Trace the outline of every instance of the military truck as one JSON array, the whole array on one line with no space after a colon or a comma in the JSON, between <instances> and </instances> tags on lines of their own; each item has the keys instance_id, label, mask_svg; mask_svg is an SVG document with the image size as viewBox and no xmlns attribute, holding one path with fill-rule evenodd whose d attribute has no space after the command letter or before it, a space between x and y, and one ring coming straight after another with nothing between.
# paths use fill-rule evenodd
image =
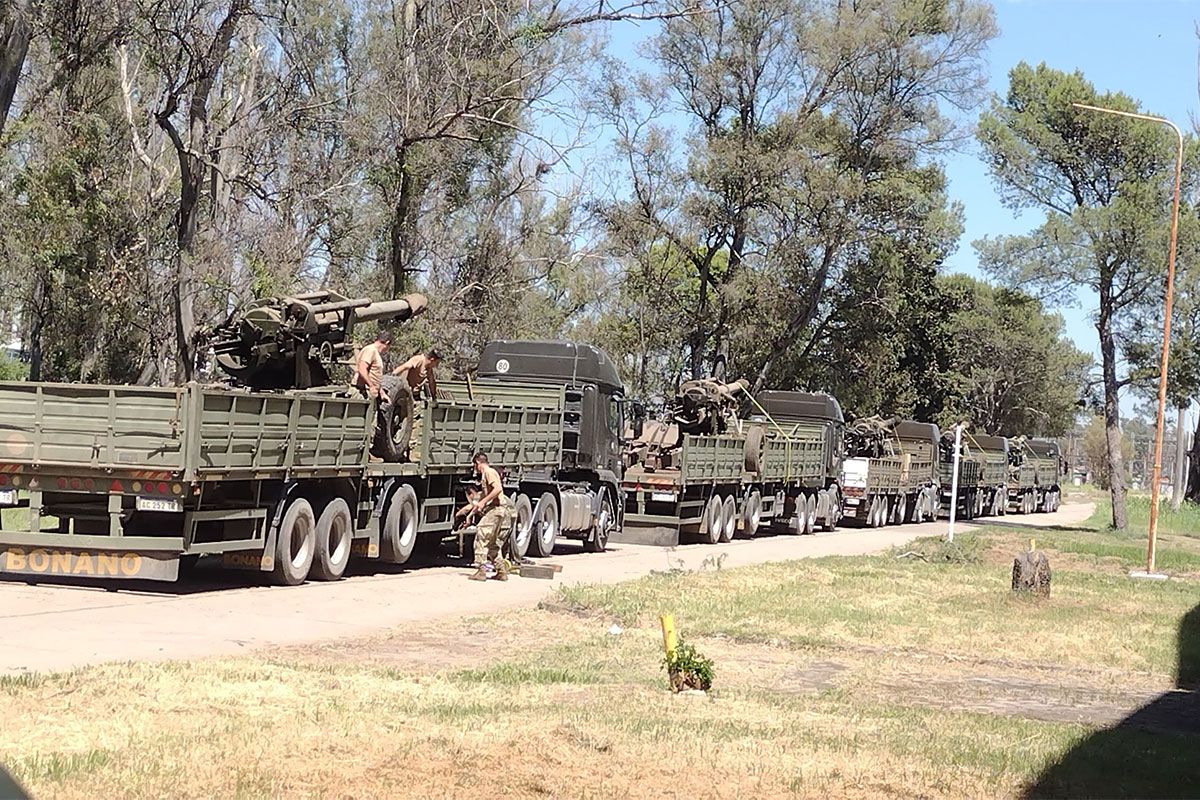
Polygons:
<instances>
[{"instance_id":1,"label":"military truck","mask_svg":"<svg viewBox=\"0 0 1200 800\"><path fill-rule=\"evenodd\" d=\"M764 391L750 402L755 411L747 420L738 416L733 397L745 391L744 382L739 389L723 384L707 385L709 402L690 409L685 399L698 385L683 385L671 420L647 425L638 438L643 447L624 475L626 510L620 541L671 546L692 535L709 544L731 540L739 529L754 537L764 525L797 533L813 532L818 524L831 530L841 518L841 498L838 486L842 413L834 397L800 392Z\"/></svg>"},{"instance_id":2,"label":"military truck","mask_svg":"<svg viewBox=\"0 0 1200 800\"><path fill-rule=\"evenodd\" d=\"M588 549L603 549L621 510L616 454L622 398L612 365L597 349L565 343L501 342L486 348L479 382L440 383L438 399L419 401L411 410L418 424L400 462L369 457L377 430L377 403L333 384L331 365L354 323L373 313L371 301L349 301L323 293L282 300L263 325L240 319L224 332L240 331L243 347L224 347L244 386L190 384L172 388L35 383L0 383L0 505L6 506L0 538L0 571L33 580L49 575L162 580L176 579L180 566L201 556L220 555L225 565L268 572L278 584L340 579L352 552L394 563L406 563L419 544L431 545L452 531L452 514L475 452L485 451L514 495L524 524L519 531L536 553L548 553L561 532L583 538ZM401 309L394 300L382 317L407 320L418 304ZM260 382L309 384L304 389L256 388Z\"/></svg>"},{"instance_id":3,"label":"military truck","mask_svg":"<svg viewBox=\"0 0 1200 800\"><path fill-rule=\"evenodd\" d=\"M847 457L843 464L842 489L845 495L846 517L864 526L871 527L936 519L940 509L939 448L940 433L936 425L908 420L884 420L871 418L857 421L846 431Z\"/></svg>"}]
</instances>

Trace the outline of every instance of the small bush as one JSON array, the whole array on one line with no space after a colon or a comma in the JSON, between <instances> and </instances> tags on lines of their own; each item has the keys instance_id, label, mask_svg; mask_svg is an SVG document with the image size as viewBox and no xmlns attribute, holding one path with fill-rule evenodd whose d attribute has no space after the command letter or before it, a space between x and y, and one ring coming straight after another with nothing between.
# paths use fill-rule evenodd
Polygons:
<instances>
[{"instance_id":1,"label":"small bush","mask_svg":"<svg viewBox=\"0 0 1200 800\"><path fill-rule=\"evenodd\" d=\"M712 660L699 653L694 646L681 640L673 652L664 657L663 664L668 673L672 691L679 692L686 689L710 690L713 682L714 672Z\"/></svg>"}]
</instances>

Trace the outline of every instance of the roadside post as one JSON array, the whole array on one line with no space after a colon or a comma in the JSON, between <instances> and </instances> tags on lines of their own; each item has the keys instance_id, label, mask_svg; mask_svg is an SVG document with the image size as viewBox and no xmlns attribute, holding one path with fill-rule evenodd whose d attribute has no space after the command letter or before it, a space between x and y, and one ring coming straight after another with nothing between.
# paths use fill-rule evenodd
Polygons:
<instances>
[{"instance_id":1,"label":"roadside post","mask_svg":"<svg viewBox=\"0 0 1200 800\"><path fill-rule=\"evenodd\" d=\"M958 484L961 453L962 434L965 424L961 422L955 426L955 441L953 459L951 495L947 536L947 541L953 542L956 517Z\"/></svg>"},{"instance_id":2,"label":"roadside post","mask_svg":"<svg viewBox=\"0 0 1200 800\"><path fill-rule=\"evenodd\" d=\"M660 617L665 653L669 659L677 649L678 641L673 615L664 615Z\"/></svg>"}]
</instances>

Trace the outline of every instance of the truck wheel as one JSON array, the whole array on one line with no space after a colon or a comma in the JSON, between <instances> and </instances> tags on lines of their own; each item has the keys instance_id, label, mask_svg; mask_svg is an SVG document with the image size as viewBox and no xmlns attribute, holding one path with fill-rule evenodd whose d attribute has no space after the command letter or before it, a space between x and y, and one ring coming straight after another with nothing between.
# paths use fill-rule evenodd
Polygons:
<instances>
[{"instance_id":1,"label":"truck wheel","mask_svg":"<svg viewBox=\"0 0 1200 800\"><path fill-rule=\"evenodd\" d=\"M404 484L394 491L385 514L381 534L381 556L385 561L395 564L405 564L412 555L416 543L418 523L418 507L416 493L410 485Z\"/></svg>"},{"instance_id":2,"label":"truck wheel","mask_svg":"<svg viewBox=\"0 0 1200 800\"><path fill-rule=\"evenodd\" d=\"M706 505L701 524L700 532L705 543L714 544L719 542L722 534L724 510L723 501L719 495L713 494Z\"/></svg>"},{"instance_id":3,"label":"truck wheel","mask_svg":"<svg viewBox=\"0 0 1200 800\"><path fill-rule=\"evenodd\" d=\"M311 579L329 581L339 580L343 576L351 552L354 527L349 507L344 499L336 497L327 504L316 522L315 537L315 551L309 575Z\"/></svg>"},{"instance_id":4,"label":"truck wheel","mask_svg":"<svg viewBox=\"0 0 1200 800\"><path fill-rule=\"evenodd\" d=\"M896 502L897 508L896 507L895 520L896 524L905 524L908 520L908 506L906 494L900 494L897 498Z\"/></svg>"},{"instance_id":5,"label":"truck wheel","mask_svg":"<svg viewBox=\"0 0 1200 800\"><path fill-rule=\"evenodd\" d=\"M807 495L805 502L805 522L804 533L810 535L814 534L816 530L817 518L817 498L815 493Z\"/></svg>"},{"instance_id":6,"label":"truck wheel","mask_svg":"<svg viewBox=\"0 0 1200 800\"><path fill-rule=\"evenodd\" d=\"M514 498L515 516L513 528L509 538L509 552L514 561L520 561L528 552L532 535L532 505L528 496L524 494L519 494Z\"/></svg>"},{"instance_id":7,"label":"truck wheel","mask_svg":"<svg viewBox=\"0 0 1200 800\"><path fill-rule=\"evenodd\" d=\"M591 535L584 542L584 549L588 552L603 552L606 548L608 539L615 524L615 514L609 492L602 489L601 507L600 512L595 521Z\"/></svg>"},{"instance_id":8,"label":"truck wheel","mask_svg":"<svg viewBox=\"0 0 1200 800\"><path fill-rule=\"evenodd\" d=\"M748 537L754 537L757 533L759 527L761 523L762 507L762 498L761 493L757 490L752 490L748 497L743 509L743 530Z\"/></svg>"},{"instance_id":9,"label":"truck wheel","mask_svg":"<svg viewBox=\"0 0 1200 800\"><path fill-rule=\"evenodd\" d=\"M737 522L737 512L736 501L733 495L728 495L723 499L722 504L721 523L719 537L720 542L730 542L736 532Z\"/></svg>"},{"instance_id":10,"label":"truck wheel","mask_svg":"<svg viewBox=\"0 0 1200 800\"><path fill-rule=\"evenodd\" d=\"M381 394L377 425L371 453L387 462L393 463L401 461L408 450L413 424L414 400L411 390L406 381L397 376L388 375L381 378Z\"/></svg>"},{"instance_id":11,"label":"truck wheel","mask_svg":"<svg viewBox=\"0 0 1200 800\"><path fill-rule=\"evenodd\" d=\"M529 545L529 549L534 556L545 557L552 554L559 532L559 511L555 494L546 491L539 499L533 521Z\"/></svg>"},{"instance_id":12,"label":"truck wheel","mask_svg":"<svg viewBox=\"0 0 1200 800\"><path fill-rule=\"evenodd\" d=\"M274 581L282 585L293 586L301 584L309 573L314 557L316 534L316 522L309 500L302 498L295 498L288 504L280 524L276 539L272 575Z\"/></svg>"},{"instance_id":13,"label":"truck wheel","mask_svg":"<svg viewBox=\"0 0 1200 800\"><path fill-rule=\"evenodd\" d=\"M826 512L822 526L823 530L829 532L835 531L840 523L843 512L839 491L835 488L826 490L827 507Z\"/></svg>"},{"instance_id":14,"label":"truck wheel","mask_svg":"<svg viewBox=\"0 0 1200 800\"><path fill-rule=\"evenodd\" d=\"M876 496L871 498L868 508L866 523L868 527L873 528L878 527L878 522L880 514L880 498Z\"/></svg>"}]
</instances>

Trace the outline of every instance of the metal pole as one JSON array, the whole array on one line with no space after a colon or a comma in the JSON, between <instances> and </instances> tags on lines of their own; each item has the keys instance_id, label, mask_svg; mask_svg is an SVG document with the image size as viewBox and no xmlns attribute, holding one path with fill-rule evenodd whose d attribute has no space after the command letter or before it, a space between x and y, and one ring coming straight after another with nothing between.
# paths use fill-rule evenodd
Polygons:
<instances>
[{"instance_id":1,"label":"metal pole","mask_svg":"<svg viewBox=\"0 0 1200 800\"><path fill-rule=\"evenodd\" d=\"M964 423L958 423L955 428L955 443L953 459L951 495L947 541L953 542L957 505L957 496L961 451L961 445Z\"/></svg>"},{"instance_id":2,"label":"metal pole","mask_svg":"<svg viewBox=\"0 0 1200 800\"><path fill-rule=\"evenodd\" d=\"M1175 459L1172 482L1173 486L1171 505L1172 509L1178 511L1181 506L1185 487L1183 485L1186 478L1185 473L1186 433L1186 406L1179 406L1177 410L1175 454Z\"/></svg>"},{"instance_id":3,"label":"metal pole","mask_svg":"<svg viewBox=\"0 0 1200 800\"><path fill-rule=\"evenodd\" d=\"M1164 118L1075 103L1074 107L1168 125L1175 132L1177 139L1177 155L1173 199L1164 308L1163 335L1156 421L1156 441L1151 483L1150 516L1148 530L1147 555L1147 573L1153 574L1155 570L1156 542L1161 476L1161 462L1164 430L1174 279L1184 141L1181 130L1172 122Z\"/></svg>"}]
</instances>

